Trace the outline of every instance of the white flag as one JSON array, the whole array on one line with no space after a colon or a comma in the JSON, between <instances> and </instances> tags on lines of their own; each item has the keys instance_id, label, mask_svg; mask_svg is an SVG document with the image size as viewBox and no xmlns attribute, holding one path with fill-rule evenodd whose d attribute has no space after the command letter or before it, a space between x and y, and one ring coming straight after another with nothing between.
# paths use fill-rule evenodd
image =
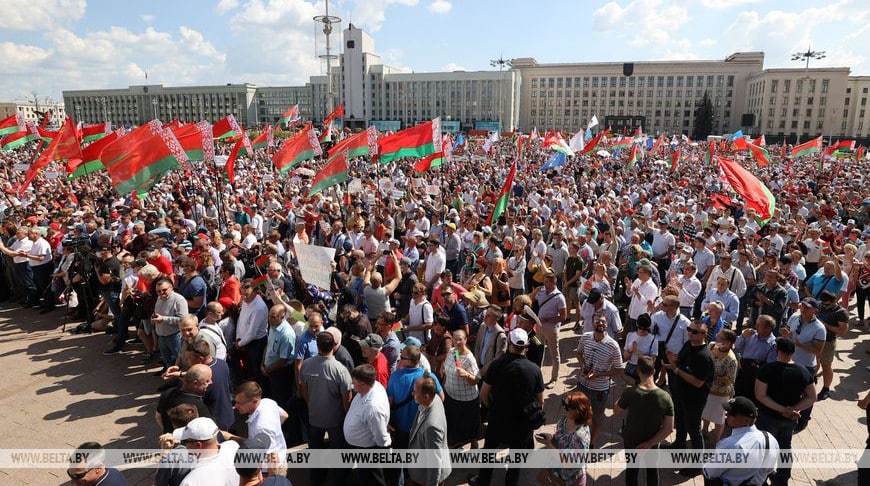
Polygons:
<instances>
[{"instance_id":1,"label":"white flag","mask_svg":"<svg viewBox=\"0 0 870 486\"><path fill-rule=\"evenodd\" d=\"M580 129L570 140L569 143L569 147L574 153L581 151L585 147L584 138L584 130Z\"/></svg>"},{"instance_id":2,"label":"white flag","mask_svg":"<svg viewBox=\"0 0 870 486\"><path fill-rule=\"evenodd\" d=\"M492 134L487 140L484 145L483 149L485 153L489 153L491 149L493 144L499 140L499 131L497 130L492 133Z\"/></svg>"},{"instance_id":3,"label":"white flag","mask_svg":"<svg viewBox=\"0 0 870 486\"><path fill-rule=\"evenodd\" d=\"M593 115L588 124L587 129L590 129L598 125L599 121L598 123L597 116Z\"/></svg>"}]
</instances>

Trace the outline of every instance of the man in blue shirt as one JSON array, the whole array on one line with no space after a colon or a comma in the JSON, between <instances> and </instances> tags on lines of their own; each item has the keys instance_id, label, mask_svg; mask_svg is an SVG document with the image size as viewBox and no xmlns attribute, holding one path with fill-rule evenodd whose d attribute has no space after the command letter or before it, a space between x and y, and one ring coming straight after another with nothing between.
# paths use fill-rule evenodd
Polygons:
<instances>
[{"instance_id":1,"label":"man in blue shirt","mask_svg":"<svg viewBox=\"0 0 870 486\"><path fill-rule=\"evenodd\" d=\"M740 305L739 298L734 292L729 289L729 279L723 275L718 277L715 288L710 290L702 303L702 309L706 309L709 303L718 301L722 303L724 308L721 316L726 326L730 329L738 317Z\"/></svg>"},{"instance_id":2,"label":"man in blue shirt","mask_svg":"<svg viewBox=\"0 0 870 486\"><path fill-rule=\"evenodd\" d=\"M809 278L806 283L805 292L807 297L811 297L818 299L822 291L826 290L831 292L836 296L840 296L845 284L845 276L842 272L837 260L833 259L826 262L821 272L818 272Z\"/></svg>"},{"instance_id":3,"label":"man in blue shirt","mask_svg":"<svg viewBox=\"0 0 870 486\"><path fill-rule=\"evenodd\" d=\"M275 304L269 311L268 320L270 328L267 338L267 345L261 371L269 379L272 396L280 406L286 407L295 390L293 386L296 382L293 376L291 363L295 361L295 344L297 339L293 327L285 320L286 310L285 304Z\"/></svg>"},{"instance_id":4,"label":"man in blue shirt","mask_svg":"<svg viewBox=\"0 0 870 486\"><path fill-rule=\"evenodd\" d=\"M825 343L826 331L825 325L815 317L820 306L817 300L808 296L801 301L799 311L791 316L786 325L780 329L781 336L792 340L795 345L795 351L792 358L795 364L802 365L808 369L811 376L815 376L817 368L817 358L821 353ZM811 406L802 411L796 428L795 433L802 431L808 424L813 407Z\"/></svg>"}]
</instances>

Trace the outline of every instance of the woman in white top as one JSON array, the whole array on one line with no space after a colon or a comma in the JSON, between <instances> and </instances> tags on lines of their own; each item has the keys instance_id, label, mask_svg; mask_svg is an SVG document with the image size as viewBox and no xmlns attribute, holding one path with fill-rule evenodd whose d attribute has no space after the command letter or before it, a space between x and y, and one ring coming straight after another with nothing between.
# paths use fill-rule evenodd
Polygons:
<instances>
[{"instance_id":1,"label":"woman in white top","mask_svg":"<svg viewBox=\"0 0 870 486\"><path fill-rule=\"evenodd\" d=\"M480 399L477 385L481 380L477 360L467 345L467 337L464 330L460 329L453 332L453 341L454 347L448 351L444 364L444 385L445 397L444 406L448 427L447 434L448 444L452 447L464 445L470 441L473 448L477 448L477 438L480 425Z\"/></svg>"},{"instance_id":2,"label":"woman in white top","mask_svg":"<svg viewBox=\"0 0 870 486\"><path fill-rule=\"evenodd\" d=\"M634 380L635 385L639 382L639 377L637 371L637 360L642 356L650 356L654 358L658 355L658 341L655 336L650 332L651 326L651 317L647 312L638 316L637 321L637 331L628 333L625 344L623 358L626 363L625 375Z\"/></svg>"}]
</instances>

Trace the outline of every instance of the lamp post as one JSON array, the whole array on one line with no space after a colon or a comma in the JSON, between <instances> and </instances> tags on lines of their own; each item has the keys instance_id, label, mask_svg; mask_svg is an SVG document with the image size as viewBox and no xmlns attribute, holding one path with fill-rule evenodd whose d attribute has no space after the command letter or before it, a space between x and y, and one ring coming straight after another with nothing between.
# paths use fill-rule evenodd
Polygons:
<instances>
[{"instance_id":1,"label":"lamp post","mask_svg":"<svg viewBox=\"0 0 870 486\"><path fill-rule=\"evenodd\" d=\"M104 121L108 123L108 118L109 116L107 106L107 98L105 97L100 97L100 100L102 103L104 111Z\"/></svg>"},{"instance_id":2,"label":"lamp post","mask_svg":"<svg viewBox=\"0 0 870 486\"><path fill-rule=\"evenodd\" d=\"M153 119L155 119L156 120L158 118L157 115L158 100L155 98L153 99L152 99L151 103L153 107Z\"/></svg>"},{"instance_id":3,"label":"lamp post","mask_svg":"<svg viewBox=\"0 0 870 486\"><path fill-rule=\"evenodd\" d=\"M822 59L826 57L825 51L813 51L809 46L807 52L798 53L794 53L791 58L792 61L805 61L805 68L804 77L801 79L808 81L809 77L808 73L809 63L811 59ZM802 125L802 121L803 115L801 103L798 103L798 129L796 134L797 136L796 144L800 144ZM802 101L803 93L801 92L799 97L799 101Z\"/></svg>"},{"instance_id":4,"label":"lamp post","mask_svg":"<svg viewBox=\"0 0 870 486\"><path fill-rule=\"evenodd\" d=\"M333 28L333 24L338 24L342 20L338 17L329 15L328 4L328 0L325 1L325 15L314 16L313 20L324 25L322 30L326 39L326 54L318 56L321 59L325 59L327 64L326 74L327 76L327 113L331 113L334 108L334 96L332 79L331 74L331 68L332 60L339 56L331 54L331 47L330 38Z\"/></svg>"},{"instance_id":5,"label":"lamp post","mask_svg":"<svg viewBox=\"0 0 870 486\"><path fill-rule=\"evenodd\" d=\"M504 59L502 54L498 59L492 60L490 61L491 67L498 67L500 75L499 77L498 92L498 115L499 131L502 131L503 103L503 93L502 89L505 81L501 73L505 67L510 68L512 67L512 61L508 59Z\"/></svg>"}]
</instances>

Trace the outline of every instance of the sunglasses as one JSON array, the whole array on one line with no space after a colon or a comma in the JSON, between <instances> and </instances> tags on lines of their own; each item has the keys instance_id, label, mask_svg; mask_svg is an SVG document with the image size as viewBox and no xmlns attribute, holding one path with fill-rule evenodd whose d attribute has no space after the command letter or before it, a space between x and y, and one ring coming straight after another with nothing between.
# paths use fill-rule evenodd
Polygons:
<instances>
[{"instance_id":1,"label":"sunglasses","mask_svg":"<svg viewBox=\"0 0 870 486\"><path fill-rule=\"evenodd\" d=\"M68 476L70 479L76 481L81 480L93 469L87 469L86 471L79 473L71 473L67 471Z\"/></svg>"},{"instance_id":2,"label":"sunglasses","mask_svg":"<svg viewBox=\"0 0 870 486\"><path fill-rule=\"evenodd\" d=\"M687 329L690 334L704 334L705 332L703 330L691 328L689 328Z\"/></svg>"}]
</instances>

